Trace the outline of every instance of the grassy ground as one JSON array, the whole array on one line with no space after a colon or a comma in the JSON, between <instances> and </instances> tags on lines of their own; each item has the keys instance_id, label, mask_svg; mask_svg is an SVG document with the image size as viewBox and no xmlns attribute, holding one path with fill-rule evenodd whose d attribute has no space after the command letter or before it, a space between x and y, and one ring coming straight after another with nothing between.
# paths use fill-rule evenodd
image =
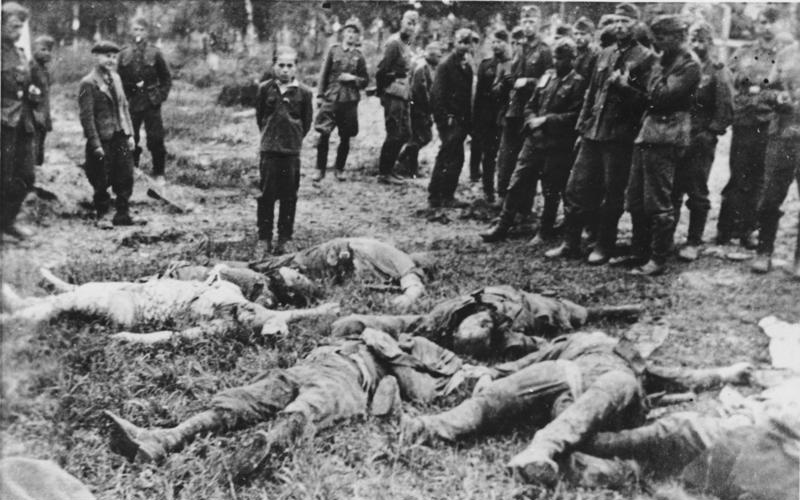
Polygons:
<instances>
[{"instance_id":1,"label":"grassy ground","mask_svg":"<svg viewBox=\"0 0 800 500\"><path fill-rule=\"evenodd\" d=\"M52 458L89 485L100 499L173 498L321 498L419 499L470 498L627 498L637 492L582 491L561 487L554 495L518 484L504 471L504 463L525 445L533 430L522 428L452 446L399 448L395 443L396 422L371 419L340 424L302 447L272 476L243 487L232 487L226 466L231 453L246 440L246 432L199 438L160 467L128 463L107 449L107 427L99 413L109 408L142 425L172 425L202 408L217 390L244 383L268 367L288 366L326 340L327 324L309 321L293 328L290 336L272 341L248 337L247 333L150 349L113 344L106 338L115 328L95 319L70 316L35 328L17 324L5 325L2 342L3 389L1 417L3 454ZM527 234L491 247L480 242L476 232L485 228L494 214L477 202L473 209L431 213L425 210L425 179L400 188L377 185L373 176L383 136L381 109L373 97L360 106L361 134L354 141L346 184L327 178L320 188L312 186L314 132L306 139L295 245L301 247L341 235L371 235L392 241L407 251L432 251L441 266L416 310L425 311L442 298L489 284L509 284L533 291L549 291L587 305L643 302L649 313L635 325L599 325L615 335L646 333L653 328L667 328L671 336L653 356L659 361L696 366L749 360L762 367L768 365L767 342L755 323L768 314L800 322L798 285L777 272L767 276L751 276L746 264L709 255L690 265L673 263L668 275L654 279L635 279L616 269L591 268L581 263L544 261L541 249L526 248ZM256 125L251 111L215 107L216 88L200 90L179 82L164 109L170 155L167 173L174 194L195 209L190 214L167 214L144 195L144 182L139 182L133 199L136 215L150 222L143 228L107 231L96 228L81 201L90 199L90 189L76 165L82 161L83 143L77 119L75 85L58 87L55 92L56 131L48 139L48 160L39 173L41 183L61 195L60 205L29 199L23 217L39 231L30 246L2 248L2 279L27 293L41 294L35 269L44 264L71 281L132 279L155 270L176 257L194 260L252 258L255 244ZM351 283L327 288L327 300L341 300L344 312L391 311L390 296ZM777 256L788 260L796 233L797 195L793 190L780 235ZM728 141L724 139L712 175L712 191L718 194L725 181ZM479 194L462 178L461 198L475 201ZM424 149L421 160L430 168L437 144ZM623 222L623 238L630 236L627 218ZM412 414L436 409L407 407ZM714 233L712 219L706 237Z\"/></svg>"}]
</instances>

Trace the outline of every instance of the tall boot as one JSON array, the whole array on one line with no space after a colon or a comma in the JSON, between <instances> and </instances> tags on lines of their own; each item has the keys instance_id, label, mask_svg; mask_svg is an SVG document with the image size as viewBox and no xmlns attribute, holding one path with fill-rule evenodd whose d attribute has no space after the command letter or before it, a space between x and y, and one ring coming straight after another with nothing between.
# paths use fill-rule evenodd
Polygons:
<instances>
[{"instance_id":1,"label":"tall boot","mask_svg":"<svg viewBox=\"0 0 800 500\"><path fill-rule=\"evenodd\" d=\"M652 219L652 237L651 244L652 254L651 259L657 263L662 265L666 263L669 254L673 247L673 240L674 236L673 229L674 224L672 216L672 212L655 215Z\"/></svg>"},{"instance_id":2,"label":"tall boot","mask_svg":"<svg viewBox=\"0 0 800 500\"><path fill-rule=\"evenodd\" d=\"M139 163L142 151L142 148L137 144L132 153L134 165L134 167L138 168L139 167Z\"/></svg>"},{"instance_id":3,"label":"tall boot","mask_svg":"<svg viewBox=\"0 0 800 500\"><path fill-rule=\"evenodd\" d=\"M702 244L703 240L703 235L708 215L708 211L704 210L690 210L690 215L687 239L687 243L694 246L698 246Z\"/></svg>"},{"instance_id":4,"label":"tall boot","mask_svg":"<svg viewBox=\"0 0 800 500\"><path fill-rule=\"evenodd\" d=\"M558 208L560 201L560 197L545 197L540 223L539 233L543 235L543 237L551 237L553 234Z\"/></svg>"},{"instance_id":5,"label":"tall boot","mask_svg":"<svg viewBox=\"0 0 800 500\"><path fill-rule=\"evenodd\" d=\"M581 254L580 249L581 235L584 225L584 221L581 217L577 217L573 215L567 214L563 226L563 241L561 246L550 250L545 253L545 258L580 258Z\"/></svg>"},{"instance_id":6,"label":"tall boot","mask_svg":"<svg viewBox=\"0 0 800 500\"><path fill-rule=\"evenodd\" d=\"M111 421L112 430L111 445L112 450L124 456L130 461L137 459L144 461L158 461L162 459L169 453L180 448L198 434L211 431L224 430L232 426L233 418L221 410L207 410L192 417L175 427L167 429L143 429L109 411L103 412Z\"/></svg>"},{"instance_id":7,"label":"tall boot","mask_svg":"<svg viewBox=\"0 0 800 500\"><path fill-rule=\"evenodd\" d=\"M162 140L159 144L152 144L149 148L152 156L153 168L153 176L163 176L165 173L166 150Z\"/></svg>"},{"instance_id":8,"label":"tall boot","mask_svg":"<svg viewBox=\"0 0 800 500\"><path fill-rule=\"evenodd\" d=\"M257 218L258 236L260 240L272 241L272 239L274 220L274 203L264 199L263 196L257 198Z\"/></svg>"},{"instance_id":9,"label":"tall boot","mask_svg":"<svg viewBox=\"0 0 800 500\"><path fill-rule=\"evenodd\" d=\"M239 483L245 482L254 474L264 469L268 461L280 461L296 441L306 432L309 425L306 416L300 413L290 413L280 417L268 432L258 431L252 439L235 454L231 462L235 481Z\"/></svg>"},{"instance_id":10,"label":"tall boot","mask_svg":"<svg viewBox=\"0 0 800 500\"><path fill-rule=\"evenodd\" d=\"M340 137L340 141L339 145L337 149L337 153L335 161L335 168L337 172L343 172L345 167L349 153L350 147L350 137Z\"/></svg>"},{"instance_id":11,"label":"tall boot","mask_svg":"<svg viewBox=\"0 0 800 500\"><path fill-rule=\"evenodd\" d=\"M515 216L515 213L508 208L504 207L497 222L489 231L480 234L480 236L484 242L496 242L504 240L507 236L509 231L513 224Z\"/></svg>"},{"instance_id":12,"label":"tall boot","mask_svg":"<svg viewBox=\"0 0 800 500\"><path fill-rule=\"evenodd\" d=\"M327 134L320 134L317 146L316 172L312 180L315 182L324 178L327 166L327 160L329 149L329 142L330 136Z\"/></svg>"}]
</instances>

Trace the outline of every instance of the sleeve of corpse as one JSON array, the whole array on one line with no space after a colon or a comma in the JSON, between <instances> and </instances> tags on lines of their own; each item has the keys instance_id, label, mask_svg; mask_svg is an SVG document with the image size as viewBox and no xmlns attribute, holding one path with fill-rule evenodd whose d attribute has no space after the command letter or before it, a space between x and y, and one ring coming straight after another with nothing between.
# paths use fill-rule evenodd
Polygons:
<instances>
[{"instance_id":1,"label":"sleeve of corpse","mask_svg":"<svg viewBox=\"0 0 800 500\"><path fill-rule=\"evenodd\" d=\"M123 342L151 345L167 342L180 339L193 340L209 335L223 335L229 331L233 326L230 320L220 319L214 319L203 324L185 329L176 331L172 330L164 330L146 333L140 333L125 331L112 335L112 339Z\"/></svg>"},{"instance_id":2,"label":"sleeve of corpse","mask_svg":"<svg viewBox=\"0 0 800 500\"><path fill-rule=\"evenodd\" d=\"M402 333L414 331L422 321L423 316L419 315L367 315L353 314L338 319L334 321L331 327L331 335L335 337L348 337L361 334L367 328L371 328L383 331L396 338Z\"/></svg>"}]
</instances>

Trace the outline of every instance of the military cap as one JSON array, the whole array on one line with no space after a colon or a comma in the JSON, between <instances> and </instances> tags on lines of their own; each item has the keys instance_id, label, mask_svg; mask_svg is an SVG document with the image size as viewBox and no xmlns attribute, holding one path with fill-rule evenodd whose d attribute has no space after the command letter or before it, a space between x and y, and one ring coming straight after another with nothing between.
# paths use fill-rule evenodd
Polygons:
<instances>
[{"instance_id":1,"label":"military cap","mask_svg":"<svg viewBox=\"0 0 800 500\"><path fill-rule=\"evenodd\" d=\"M140 16L135 18L130 23L134 26L138 26L143 28L146 30L150 28L150 26L147 20L143 17Z\"/></svg>"},{"instance_id":2,"label":"military cap","mask_svg":"<svg viewBox=\"0 0 800 500\"><path fill-rule=\"evenodd\" d=\"M363 26L359 18L355 16L351 16L344 24L343 28L348 28L348 27L352 28L356 30L360 33L363 33Z\"/></svg>"},{"instance_id":3,"label":"military cap","mask_svg":"<svg viewBox=\"0 0 800 500\"><path fill-rule=\"evenodd\" d=\"M686 23L682 17L678 15L659 15L650 24L650 30L654 33L669 33L685 31L687 27Z\"/></svg>"},{"instance_id":4,"label":"military cap","mask_svg":"<svg viewBox=\"0 0 800 500\"><path fill-rule=\"evenodd\" d=\"M512 29L511 36L512 39L517 40L524 38L524 32L521 26L517 26Z\"/></svg>"},{"instance_id":5,"label":"military cap","mask_svg":"<svg viewBox=\"0 0 800 500\"><path fill-rule=\"evenodd\" d=\"M527 18L541 18L541 11L539 7L535 5L526 5L521 8L521 14L520 16L522 19Z\"/></svg>"},{"instance_id":6,"label":"military cap","mask_svg":"<svg viewBox=\"0 0 800 500\"><path fill-rule=\"evenodd\" d=\"M495 31L494 31L492 35L494 38L507 42L509 41L509 33L504 29L499 29Z\"/></svg>"},{"instance_id":7,"label":"military cap","mask_svg":"<svg viewBox=\"0 0 800 500\"><path fill-rule=\"evenodd\" d=\"M456 31L454 38L456 42L462 42L468 41L477 43L481 40L478 34L471 30L466 28L462 28Z\"/></svg>"},{"instance_id":8,"label":"military cap","mask_svg":"<svg viewBox=\"0 0 800 500\"><path fill-rule=\"evenodd\" d=\"M29 15L29 11L23 6L16 2L8 2L2 4L1 12L3 21L10 17L15 17L19 18L23 22L28 19Z\"/></svg>"},{"instance_id":9,"label":"military cap","mask_svg":"<svg viewBox=\"0 0 800 500\"><path fill-rule=\"evenodd\" d=\"M710 24L705 21L700 20L696 22L690 26L689 31L691 34L695 34L703 39L709 40L713 40L713 29Z\"/></svg>"},{"instance_id":10,"label":"military cap","mask_svg":"<svg viewBox=\"0 0 800 500\"><path fill-rule=\"evenodd\" d=\"M584 16L578 19L573 25L573 29L576 31L588 32L589 33L594 32L595 28L594 24L591 20Z\"/></svg>"},{"instance_id":11,"label":"military cap","mask_svg":"<svg viewBox=\"0 0 800 500\"><path fill-rule=\"evenodd\" d=\"M565 25L559 25L556 29L555 34L562 37L571 37L572 35L572 29L571 25Z\"/></svg>"},{"instance_id":12,"label":"military cap","mask_svg":"<svg viewBox=\"0 0 800 500\"><path fill-rule=\"evenodd\" d=\"M599 21L599 25L602 29L606 27L614 22L614 15L612 14L606 14L602 15Z\"/></svg>"},{"instance_id":13,"label":"military cap","mask_svg":"<svg viewBox=\"0 0 800 500\"><path fill-rule=\"evenodd\" d=\"M101 40L94 44L91 50L91 53L96 54L102 54L119 53L120 49L118 45L111 41Z\"/></svg>"},{"instance_id":14,"label":"military cap","mask_svg":"<svg viewBox=\"0 0 800 500\"><path fill-rule=\"evenodd\" d=\"M575 57L577 52L577 47L574 41L570 38L565 37L557 40L554 45L553 50L554 57L558 59L564 59L568 58L571 59Z\"/></svg>"},{"instance_id":15,"label":"military cap","mask_svg":"<svg viewBox=\"0 0 800 500\"><path fill-rule=\"evenodd\" d=\"M634 5L630 3L620 3L615 6L614 14L618 16L623 16L631 18L637 20L640 18L640 12L638 8Z\"/></svg>"},{"instance_id":16,"label":"military cap","mask_svg":"<svg viewBox=\"0 0 800 500\"><path fill-rule=\"evenodd\" d=\"M55 41L50 35L41 35L36 38L33 43L34 46L39 46L46 47L51 49L55 46Z\"/></svg>"}]
</instances>

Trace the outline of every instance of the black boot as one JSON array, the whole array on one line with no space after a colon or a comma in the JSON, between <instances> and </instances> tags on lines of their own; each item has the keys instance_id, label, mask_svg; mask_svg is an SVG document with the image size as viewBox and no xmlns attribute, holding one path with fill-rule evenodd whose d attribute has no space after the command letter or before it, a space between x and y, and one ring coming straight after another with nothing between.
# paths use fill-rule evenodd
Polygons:
<instances>
[{"instance_id":1,"label":"black boot","mask_svg":"<svg viewBox=\"0 0 800 500\"><path fill-rule=\"evenodd\" d=\"M139 161L141 156L142 150L143 149L137 145L139 144L137 144L132 153L134 165L134 167L138 168L139 166Z\"/></svg>"},{"instance_id":2,"label":"black boot","mask_svg":"<svg viewBox=\"0 0 800 500\"><path fill-rule=\"evenodd\" d=\"M702 245L704 229L706 224L708 212L699 210L692 210L690 213L689 226L688 228L687 243L695 246Z\"/></svg>"},{"instance_id":3,"label":"black boot","mask_svg":"<svg viewBox=\"0 0 800 500\"><path fill-rule=\"evenodd\" d=\"M159 176L163 176L165 172L166 150L162 141L160 144L154 144L149 148L152 156L153 168L153 175L158 177Z\"/></svg>"},{"instance_id":4,"label":"black boot","mask_svg":"<svg viewBox=\"0 0 800 500\"><path fill-rule=\"evenodd\" d=\"M274 222L274 203L264 199L263 197L257 197L257 223L259 240L265 240L271 242Z\"/></svg>"},{"instance_id":5,"label":"black boot","mask_svg":"<svg viewBox=\"0 0 800 500\"><path fill-rule=\"evenodd\" d=\"M337 153L335 161L335 168L337 172L343 172L345 168L350 148L350 137L340 137L340 143L337 149Z\"/></svg>"},{"instance_id":6,"label":"black boot","mask_svg":"<svg viewBox=\"0 0 800 500\"><path fill-rule=\"evenodd\" d=\"M560 201L560 197L545 197L543 210L541 215L539 233L545 238L553 237L558 208Z\"/></svg>"},{"instance_id":7,"label":"black boot","mask_svg":"<svg viewBox=\"0 0 800 500\"><path fill-rule=\"evenodd\" d=\"M489 231L479 234L483 241L488 243L501 241L505 239L513 223L514 217L513 213L504 209L501 213L499 219L495 225L491 227Z\"/></svg>"},{"instance_id":8,"label":"black boot","mask_svg":"<svg viewBox=\"0 0 800 500\"><path fill-rule=\"evenodd\" d=\"M327 166L327 160L329 148L329 135L325 134L321 134L318 141L317 150L316 173L312 180L317 182L323 179L325 175Z\"/></svg>"}]
</instances>

